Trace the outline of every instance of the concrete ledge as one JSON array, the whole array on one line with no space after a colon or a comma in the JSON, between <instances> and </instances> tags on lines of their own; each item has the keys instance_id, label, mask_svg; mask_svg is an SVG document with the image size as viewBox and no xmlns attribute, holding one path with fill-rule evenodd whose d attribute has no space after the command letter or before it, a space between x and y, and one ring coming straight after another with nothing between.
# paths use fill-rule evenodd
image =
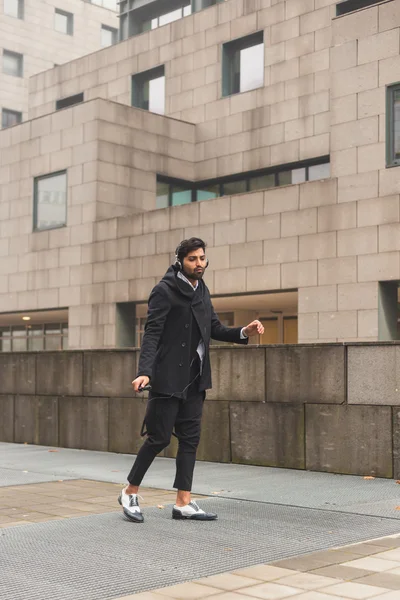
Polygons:
<instances>
[{"instance_id":1,"label":"concrete ledge","mask_svg":"<svg viewBox=\"0 0 400 600\"><path fill-rule=\"evenodd\" d=\"M386 405L400 406L400 346L386 345L384 346L356 346L348 348L348 404Z\"/></svg>"},{"instance_id":2,"label":"concrete ledge","mask_svg":"<svg viewBox=\"0 0 400 600\"><path fill-rule=\"evenodd\" d=\"M61 447L104 451L108 451L108 398L69 397L59 399L59 441Z\"/></svg>"},{"instance_id":3,"label":"concrete ledge","mask_svg":"<svg viewBox=\"0 0 400 600\"><path fill-rule=\"evenodd\" d=\"M58 397L19 395L15 397L15 443L26 443L42 445L59 446L58 429Z\"/></svg>"},{"instance_id":4,"label":"concrete ledge","mask_svg":"<svg viewBox=\"0 0 400 600\"><path fill-rule=\"evenodd\" d=\"M131 383L136 374L137 352L134 350L116 352L110 351L104 352L84 352L84 390L83 395L88 396L94 396L115 397L119 398L124 397L129 397L133 398L133 391Z\"/></svg>"},{"instance_id":5,"label":"concrete ledge","mask_svg":"<svg viewBox=\"0 0 400 600\"><path fill-rule=\"evenodd\" d=\"M231 426L231 432L232 462L236 463L301 469L305 469L304 440L304 407L299 405L258 403L242 403L236 402L230 404Z\"/></svg>"},{"instance_id":6,"label":"concrete ledge","mask_svg":"<svg viewBox=\"0 0 400 600\"><path fill-rule=\"evenodd\" d=\"M75 396L82 395L83 391L82 387L83 373L83 352L49 352L39 353L36 355L37 373L37 378L36 393L40 395Z\"/></svg>"},{"instance_id":7,"label":"concrete ledge","mask_svg":"<svg viewBox=\"0 0 400 600\"><path fill-rule=\"evenodd\" d=\"M15 353L11 354L5 353L0 353L0 394L35 394L36 376L36 354L20 353Z\"/></svg>"},{"instance_id":8,"label":"concrete ledge","mask_svg":"<svg viewBox=\"0 0 400 600\"><path fill-rule=\"evenodd\" d=\"M267 402L299 403L319 403L340 404L345 401L345 348L341 346L318 346L314 347L300 346L289 346L281 348L270 348L266 350L267 388Z\"/></svg>"},{"instance_id":9,"label":"concrete ledge","mask_svg":"<svg viewBox=\"0 0 400 600\"><path fill-rule=\"evenodd\" d=\"M207 392L207 398L211 400L234 401L263 401L265 398L265 348L261 347L235 347L231 348L223 348L211 349L211 358L213 381L213 389Z\"/></svg>"},{"instance_id":10,"label":"concrete ledge","mask_svg":"<svg viewBox=\"0 0 400 600\"><path fill-rule=\"evenodd\" d=\"M358 475L370 475L380 477L393 477L392 458L392 416L390 407L358 406L338 406L306 405L306 468L311 470Z\"/></svg>"},{"instance_id":11,"label":"concrete ledge","mask_svg":"<svg viewBox=\"0 0 400 600\"><path fill-rule=\"evenodd\" d=\"M109 398L109 444L108 451L113 452L131 454L136 454L145 439L140 437L140 432L145 414L146 410L146 400L137 398Z\"/></svg>"},{"instance_id":12,"label":"concrete ledge","mask_svg":"<svg viewBox=\"0 0 400 600\"><path fill-rule=\"evenodd\" d=\"M0 442L14 442L14 396L10 395L0 396Z\"/></svg>"}]
</instances>

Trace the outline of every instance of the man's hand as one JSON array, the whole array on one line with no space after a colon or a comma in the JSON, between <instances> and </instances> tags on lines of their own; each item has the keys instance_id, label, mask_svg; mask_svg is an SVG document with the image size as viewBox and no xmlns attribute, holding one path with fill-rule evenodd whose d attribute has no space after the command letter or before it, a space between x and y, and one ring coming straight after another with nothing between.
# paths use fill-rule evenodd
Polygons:
<instances>
[{"instance_id":1,"label":"man's hand","mask_svg":"<svg viewBox=\"0 0 400 600\"><path fill-rule=\"evenodd\" d=\"M135 392L138 392L140 387L141 388L145 386L148 385L149 381L150 381L149 377L145 376L140 376L131 382Z\"/></svg>"},{"instance_id":2,"label":"man's hand","mask_svg":"<svg viewBox=\"0 0 400 600\"><path fill-rule=\"evenodd\" d=\"M260 321L258 320L254 320L254 321L250 323L247 327L244 328L244 333L247 337L251 337L257 335L257 334L262 335L264 332L264 327Z\"/></svg>"}]
</instances>

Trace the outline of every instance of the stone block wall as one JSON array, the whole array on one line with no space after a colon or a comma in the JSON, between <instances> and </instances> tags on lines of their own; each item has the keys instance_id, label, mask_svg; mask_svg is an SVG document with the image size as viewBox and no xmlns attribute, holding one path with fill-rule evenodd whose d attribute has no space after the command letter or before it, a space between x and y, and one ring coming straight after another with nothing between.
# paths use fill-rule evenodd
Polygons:
<instances>
[{"instance_id":1,"label":"stone block wall","mask_svg":"<svg viewBox=\"0 0 400 600\"><path fill-rule=\"evenodd\" d=\"M400 478L400 343L383 344L284 346L245 348L212 348L213 390L208 393L204 408L201 442L198 455L200 460L300 469L391 478ZM141 446L140 432L146 408L146 397L133 394L130 383L135 373L138 350L70 351L62 353L0 354L0 441L65 447L135 454ZM163 455L173 457L177 451L174 439Z\"/></svg>"}]
</instances>

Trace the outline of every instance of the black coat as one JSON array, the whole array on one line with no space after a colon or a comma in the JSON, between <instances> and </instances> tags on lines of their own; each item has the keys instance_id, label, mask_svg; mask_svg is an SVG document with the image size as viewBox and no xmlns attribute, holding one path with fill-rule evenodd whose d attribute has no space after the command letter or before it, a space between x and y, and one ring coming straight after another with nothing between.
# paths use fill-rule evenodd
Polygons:
<instances>
[{"instance_id":1,"label":"black coat","mask_svg":"<svg viewBox=\"0 0 400 600\"><path fill-rule=\"evenodd\" d=\"M249 340L240 338L241 327L230 328L221 324L213 309L209 291L204 281L200 280L196 291L186 282L177 277L177 269L172 266L151 292L148 303L148 312L139 360L138 376L149 376L153 392L186 398L186 389L190 382L190 360L191 336L194 330L195 318L205 346L205 353L202 372L199 382L199 392L211 388L211 372L209 352L210 339L241 344L247 344Z\"/></svg>"}]
</instances>

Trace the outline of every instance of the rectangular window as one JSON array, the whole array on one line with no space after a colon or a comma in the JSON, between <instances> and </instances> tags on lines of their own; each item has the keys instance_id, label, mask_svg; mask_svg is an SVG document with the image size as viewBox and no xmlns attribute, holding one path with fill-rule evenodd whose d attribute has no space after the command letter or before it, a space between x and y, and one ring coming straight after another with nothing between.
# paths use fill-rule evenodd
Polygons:
<instances>
[{"instance_id":1,"label":"rectangular window","mask_svg":"<svg viewBox=\"0 0 400 600\"><path fill-rule=\"evenodd\" d=\"M387 88L387 105L386 109L387 129L386 141L387 146L386 151L386 163L388 167L400 165L400 83Z\"/></svg>"},{"instance_id":2,"label":"rectangular window","mask_svg":"<svg viewBox=\"0 0 400 600\"><path fill-rule=\"evenodd\" d=\"M22 19L24 18L24 0L4 0L4 14L15 18Z\"/></svg>"},{"instance_id":3,"label":"rectangular window","mask_svg":"<svg viewBox=\"0 0 400 600\"><path fill-rule=\"evenodd\" d=\"M311 181L325 179L330 177L330 163L323 163L323 164L308 166L308 180Z\"/></svg>"},{"instance_id":4,"label":"rectangular window","mask_svg":"<svg viewBox=\"0 0 400 600\"><path fill-rule=\"evenodd\" d=\"M165 79L164 66L161 66L154 69L132 76L132 106L160 114L165 114Z\"/></svg>"},{"instance_id":5,"label":"rectangular window","mask_svg":"<svg viewBox=\"0 0 400 600\"><path fill-rule=\"evenodd\" d=\"M250 178L250 191L254 191L254 190L270 188L275 186L275 173Z\"/></svg>"},{"instance_id":6,"label":"rectangular window","mask_svg":"<svg viewBox=\"0 0 400 600\"><path fill-rule=\"evenodd\" d=\"M182 205L192 202L192 190L185 187L178 186L174 185L172 188L172 206Z\"/></svg>"},{"instance_id":7,"label":"rectangular window","mask_svg":"<svg viewBox=\"0 0 400 600\"><path fill-rule=\"evenodd\" d=\"M110 46L116 44L118 41L118 30L115 28L109 27L105 25L101 25L101 46L102 48Z\"/></svg>"},{"instance_id":8,"label":"rectangular window","mask_svg":"<svg viewBox=\"0 0 400 600\"><path fill-rule=\"evenodd\" d=\"M22 122L22 113L20 112L7 109L2 109L2 128L5 128L16 125Z\"/></svg>"},{"instance_id":9,"label":"rectangular window","mask_svg":"<svg viewBox=\"0 0 400 600\"><path fill-rule=\"evenodd\" d=\"M346 14L371 6L385 0L345 0L336 4L336 16L340 16Z\"/></svg>"},{"instance_id":10,"label":"rectangular window","mask_svg":"<svg viewBox=\"0 0 400 600\"><path fill-rule=\"evenodd\" d=\"M223 44L223 60L222 95L226 96L255 89L264 86L264 51L263 32L259 32L249 36Z\"/></svg>"},{"instance_id":11,"label":"rectangular window","mask_svg":"<svg viewBox=\"0 0 400 600\"><path fill-rule=\"evenodd\" d=\"M161 181L157 181L156 204L157 209L165 208L169 206L169 196L170 184Z\"/></svg>"},{"instance_id":12,"label":"rectangular window","mask_svg":"<svg viewBox=\"0 0 400 600\"><path fill-rule=\"evenodd\" d=\"M59 9L55 9L55 30L61 33L69 35L73 35L73 14L64 11Z\"/></svg>"},{"instance_id":13,"label":"rectangular window","mask_svg":"<svg viewBox=\"0 0 400 600\"><path fill-rule=\"evenodd\" d=\"M23 55L7 50L3 50L3 73L13 76L18 77L23 77Z\"/></svg>"},{"instance_id":14,"label":"rectangular window","mask_svg":"<svg viewBox=\"0 0 400 600\"><path fill-rule=\"evenodd\" d=\"M223 195L232 195L236 194L245 193L247 190L247 180L239 180L237 181L227 182L223 184Z\"/></svg>"},{"instance_id":15,"label":"rectangular window","mask_svg":"<svg viewBox=\"0 0 400 600\"><path fill-rule=\"evenodd\" d=\"M218 197L221 195L220 186L220 184L216 184L214 185L206 186L202 187L196 191L196 200L199 201L211 199Z\"/></svg>"},{"instance_id":16,"label":"rectangular window","mask_svg":"<svg viewBox=\"0 0 400 600\"><path fill-rule=\"evenodd\" d=\"M58 110L72 106L80 103L84 101L84 95L85 94L81 93L73 96L67 97L56 101L56 110Z\"/></svg>"},{"instance_id":17,"label":"rectangular window","mask_svg":"<svg viewBox=\"0 0 400 600\"><path fill-rule=\"evenodd\" d=\"M67 201L67 172L60 172L54 174L36 178L34 182L34 231L46 230L61 227L66 225Z\"/></svg>"}]
</instances>

